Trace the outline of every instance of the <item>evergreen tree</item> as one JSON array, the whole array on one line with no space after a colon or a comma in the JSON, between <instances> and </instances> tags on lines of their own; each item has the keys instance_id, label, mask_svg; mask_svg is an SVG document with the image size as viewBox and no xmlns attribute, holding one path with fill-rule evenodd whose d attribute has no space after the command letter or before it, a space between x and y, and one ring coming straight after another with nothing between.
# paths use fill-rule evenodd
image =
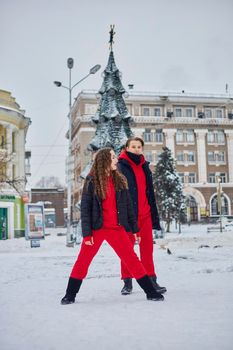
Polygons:
<instances>
[{"instance_id":1,"label":"evergreen tree","mask_svg":"<svg viewBox=\"0 0 233 350\"><path fill-rule=\"evenodd\" d=\"M157 203L162 220L166 221L167 228L167 232L170 232L170 224L174 218L180 225L180 222L184 221L186 215L185 210L186 209L185 202L185 197L183 194L182 185L179 177L176 171L175 162L172 156L169 148L164 147L162 152L159 157L158 163L157 163L154 175L154 184L156 191L156 195Z\"/></svg>"},{"instance_id":2,"label":"evergreen tree","mask_svg":"<svg viewBox=\"0 0 233 350\"><path fill-rule=\"evenodd\" d=\"M120 72L116 66L112 49L111 50L107 66L104 71L104 79L99 93L101 96L99 106L95 115L92 119L96 126L96 130L95 135L88 146L88 150L95 151L104 147L112 147L117 154L119 154L127 139L133 135L129 124L132 119L127 109L123 96L125 90L121 82Z\"/></svg>"}]
</instances>

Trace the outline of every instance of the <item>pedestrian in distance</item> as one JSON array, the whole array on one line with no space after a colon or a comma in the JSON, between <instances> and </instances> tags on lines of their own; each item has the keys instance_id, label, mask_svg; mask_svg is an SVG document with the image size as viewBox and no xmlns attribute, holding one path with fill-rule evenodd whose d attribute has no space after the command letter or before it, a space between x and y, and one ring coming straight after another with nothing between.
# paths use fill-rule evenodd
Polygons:
<instances>
[{"instance_id":1,"label":"pedestrian in distance","mask_svg":"<svg viewBox=\"0 0 233 350\"><path fill-rule=\"evenodd\" d=\"M89 175L85 181L81 202L81 220L83 240L78 257L71 271L65 296L61 299L61 305L70 304L75 302L75 298L87 273L92 260L97 253L104 240L110 245L129 270L131 274L137 281L140 286L144 291L147 299L156 301L164 299L163 295L155 290L151 281L147 274L143 265L138 258L129 239L127 232L132 236L133 240L137 239L138 228L132 205L131 198L128 191L126 178L117 170L117 158L114 152L111 148L104 148L97 152Z\"/></svg>"},{"instance_id":2,"label":"pedestrian in distance","mask_svg":"<svg viewBox=\"0 0 233 350\"><path fill-rule=\"evenodd\" d=\"M138 137L132 137L127 140L124 150L121 153L119 157L118 168L122 174L126 177L130 194L132 199L135 216L136 216L139 229L140 240L139 245L140 255L140 259L146 270L147 274L150 278L156 291L162 294L166 292L166 288L159 285L157 281L157 276L154 268L153 255L153 229L161 230L159 217L155 198L151 171L149 167L149 162L146 161L143 154L144 141ZM121 277L124 282L124 285L121 291L121 295L126 295L131 294L133 289L131 273L123 261L121 263ZM131 235L127 234L133 247L136 242Z\"/></svg>"}]
</instances>

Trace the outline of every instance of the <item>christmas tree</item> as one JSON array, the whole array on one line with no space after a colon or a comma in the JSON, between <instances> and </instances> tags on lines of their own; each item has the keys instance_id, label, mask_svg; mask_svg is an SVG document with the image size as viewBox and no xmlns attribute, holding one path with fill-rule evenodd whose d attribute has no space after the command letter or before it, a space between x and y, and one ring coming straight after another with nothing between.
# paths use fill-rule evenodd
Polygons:
<instances>
[{"instance_id":1,"label":"christmas tree","mask_svg":"<svg viewBox=\"0 0 233 350\"><path fill-rule=\"evenodd\" d=\"M102 85L99 93L101 96L100 102L96 113L92 120L96 125L96 130L95 135L88 146L88 150L94 151L106 147L112 147L117 155L119 154L127 139L133 135L130 127L130 123L132 119L127 109L123 96L125 90L121 82L120 73L115 63L114 56L112 48L114 32L114 26L111 26L110 37L110 52L107 66L103 73L104 77Z\"/></svg>"},{"instance_id":2,"label":"christmas tree","mask_svg":"<svg viewBox=\"0 0 233 350\"><path fill-rule=\"evenodd\" d=\"M170 224L174 218L179 224L180 229L180 224L185 218L186 214L185 197L183 194L183 190L181 182L179 177L176 171L175 162L171 154L171 152L168 147L164 147L162 152L159 157L158 163L157 163L154 175L154 184L156 191L156 196L157 202L159 209L160 214L162 218L166 223L167 227L167 232L170 232Z\"/></svg>"}]
</instances>

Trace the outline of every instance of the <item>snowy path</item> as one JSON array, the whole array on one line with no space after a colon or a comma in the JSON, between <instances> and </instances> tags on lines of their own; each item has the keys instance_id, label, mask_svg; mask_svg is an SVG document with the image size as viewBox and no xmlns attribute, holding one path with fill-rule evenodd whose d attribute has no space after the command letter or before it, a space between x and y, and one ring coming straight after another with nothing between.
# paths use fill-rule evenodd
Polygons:
<instances>
[{"instance_id":1,"label":"snowy path","mask_svg":"<svg viewBox=\"0 0 233 350\"><path fill-rule=\"evenodd\" d=\"M193 349L208 350L229 350L233 348L233 334L232 330L233 316L233 232L206 234L206 227L200 226L187 228L183 235L172 234L165 240L157 240L158 244L167 244L173 255L168 254L156 244L154 254L160 285L166 285L168 291L165 302L149 302L134 281L134 293L129 296L121 296L120 291L122 284L119 278L119 261L110 248L104 244L92 264L87 278L84 282L75 304L62 307L59 303L65 291L69 273L75 259L79 246L72 248L65 248L65 237L57 237L54 233L41 243L41 248L31 249L29 243L22 239L0 241L0 276L1 290L0 313L0 350L74 350L104 349L141 350L147 349L166 350L189 350ZM209 248L197 248L201 245L209 245ZM217 244L222 247L214 248Z\"/></svg>"}]
</instances>

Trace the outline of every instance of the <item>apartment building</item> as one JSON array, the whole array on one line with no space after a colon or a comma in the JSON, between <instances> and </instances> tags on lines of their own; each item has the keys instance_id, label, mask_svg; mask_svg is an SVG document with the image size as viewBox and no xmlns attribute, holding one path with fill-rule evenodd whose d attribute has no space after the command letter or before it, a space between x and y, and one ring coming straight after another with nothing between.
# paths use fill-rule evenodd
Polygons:
<instances>
[{"instance_id":1,"label":"apartment building","mask_svg":"<svg viewBox=\"0 0 233 350\"><path fill-rule=\"evenodd\" d=\"M170 148L175 159L177 171L183 184L189 210L188 216L191 221L199 221L206 218L218 216L217 199L217 187L220 180L222 189L222 214L229 216L233 215L233 95L225 94L199 94L180 92L182 93L169 93L137 92L131 89L124 98L129 112L133 118L131 127L134 134L143 138L145 142L144 151L146 158L150 162L152 171L156 165L159 155L162 151L162 147L166 146ZM91 121L98 107L99 97L96 91L87 90L81 92L76 99L72 109L72 152L74 159L74 177L72 189L73 197L73 209L74 219L78 214L77 206L80 198L82 183L79 175L92 156L86 147L95 133L95 126Z\"/></svg>"}]
</instances>

